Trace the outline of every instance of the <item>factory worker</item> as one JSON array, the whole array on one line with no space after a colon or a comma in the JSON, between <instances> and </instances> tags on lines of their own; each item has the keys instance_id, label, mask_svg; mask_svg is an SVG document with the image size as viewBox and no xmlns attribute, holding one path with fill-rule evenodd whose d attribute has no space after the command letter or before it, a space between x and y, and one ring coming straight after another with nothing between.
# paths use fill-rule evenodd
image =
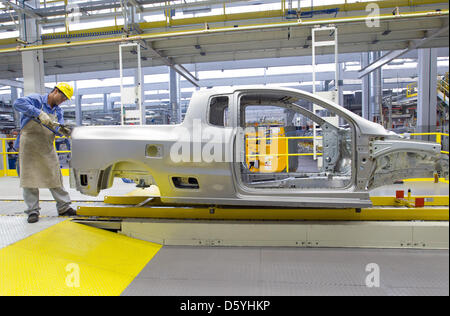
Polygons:
<instances>
[{"instance_id":1,"label":"factory worker","mask_svg":"<svg viewBox=\"0 0 450 316\"><path fill-rule=\"evenodd\" d=\"M39 188L48 188L56 202L57 211L60 216L72 216L76 215L76 211L70 206L71 202L70 196L63 186L62 176L56 151L54 147L55 134L49 128L59 132L66 136L69 136L69 131L54 124L54 122L64 124L63 112L59 105L73 96L73 89L69 84L61 82L47 95L32 94L28 96L17 99L14 103L14 108L20 112L20 124L21 130L16 140L15 147L19 149L20 185L23 189L23 197L28 209L24 212L28 215L28 223L36 223L39 219ZM41 124L31 118L38 118Z\"/></svg>"}]
</instances>

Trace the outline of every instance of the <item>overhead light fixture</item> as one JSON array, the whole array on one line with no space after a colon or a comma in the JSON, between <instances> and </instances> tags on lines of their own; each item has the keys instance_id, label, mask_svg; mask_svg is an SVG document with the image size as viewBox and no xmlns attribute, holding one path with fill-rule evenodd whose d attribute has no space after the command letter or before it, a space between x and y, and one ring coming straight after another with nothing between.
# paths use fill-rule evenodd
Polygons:
<instances>
[{"instance_id":1,"label":"overhead light fixture","mask_svg":"<svg viewBox=\"0 0 450 316\"><path fill-rule=\"evenodd\" d=\"M64 67L60 65L55 65L54 67L61 69Z\"/></svg>"},{"instance_id":2,"label":"overhead light fixture","mask_svg":"<svg viewBox=\"0 0 450 316\"><path fill-rule=\"evenodd\" d=\"M377 39L376 39L372 41L371 44L376 44L380 41Z\"/></svg>"},{"instance_id":3,"label":"overhead light fixture","mask_svg":"<svg viewBox=\"0 0 450 316\"><path fill-rule=\"evenodd\" d=\"M382 34L384 36L385 36L391 33L393 31L389 30L385 30Z\"/></svg>"},{"instance_id":4,"label":"overhead light fixture","mask_svg":"<svg viewBox=\"0 0 450 316\"><path fill-rule=\"evenodd\" d=\"M211 12L211 7L198 7L196 8L186 8L182 9L183 14L194 14L203 13L207 13Z\"/></svg>"}]
</instances>

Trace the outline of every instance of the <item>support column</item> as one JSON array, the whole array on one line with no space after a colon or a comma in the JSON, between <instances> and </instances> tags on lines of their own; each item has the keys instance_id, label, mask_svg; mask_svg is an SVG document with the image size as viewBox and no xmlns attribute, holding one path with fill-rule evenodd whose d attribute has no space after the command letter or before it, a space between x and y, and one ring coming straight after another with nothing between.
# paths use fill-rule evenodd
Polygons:
<instances>
[{"instance_id":1,"label":"support column","mask_svg":"<svg viewBox=\"0 0 450 316\"><path fill-rule=\"evenodd\" d=\"M171 122L177 124L181 123L181 113L180 82L180 78L178 73L173 69L169 66L169 90L170 98Z\"/></svg>"},{"instance_id":2,"label":"support column","mask_svg":"<svg viewBox=\"0 0 450 316\"><path fill-rule=\"evenodd\" d=\"M75 104L75 117L76 125L78 126L82 126L82 107L81 109L82 103L82 95L79 94L77 86L77 82L75 80L74 84L74 88Z\"/></svg>"},{"instance_id":3,"label":"support column","mask_svg":"<svg viewBox=\"0 0 450 316\"><path fill-rule=\"evenodd\" d=\"M416 132L423 133L436 132L437 92L437 50L432 48L418 49L418 61L419 75L417 105L417 117Z\"/></svg>"},{"instance_id":4,"label":"support column","mask_svg":"<svg viewBox=\"0 0 450 316\"><path fill-rule=\"evenodd\" d=\"M143 87L144 85L144 80L143 69L138 66L135 70L134 75L134 80L135 86L138 90L137 91L137 96L140 100L140 109L139 106L139 101L136 105L137 109L141 111L142 119L142 124L146 126L146 116L145 95ZM139 59L138 62L139 64Z\"/></svg>"},{"instance_id":5,"label":"support column","mask_svg":"<svg viewBox=\"0 0 450 316\"><path fill-rule=\"evenodd\" d=\"M44 65L43 50L38 50L36 51L30 51L22 52L22 66L24 82L24 96L33 93L45 94ZM19 14L20 20L20 39L29 43L34 43L39 39L41 34L40 27L36 19L23 14ZM35 8L39 8L39 0L33 0L26 3Z\"/></svg>"},{"instance_id":6,"label":"support column","mask_svg":"<svg viewBox=\"0 0 450 316\"><path fill-rule=\"evenodd\" d=\"M194 64L194 72L195 78L199 78L199 72L198 74L197 64ZM201 89L199 88L201 87L197 86L194 88L198 91Z\"/></svg>"},{"instance_id":7,"label":"support column","mask_svg":"<svg viewBox=\"0 0 450 316\"><path fill-rule=\"evenodd\" d=\"M338 81L336 84L336 86L338 90L338 102L340 106L344 107L344 87L343 83L344 77L344 63L339 63L338 80Z\"/></svg>"},{"instance_id":8,"label":"support column","mask_svg":"<svg viewBox=\"0 0 450 316\"><path fill-rule=\"evenodd\" d=\"M18 92L17 87L12 87L12 86L10 87L11 93L11 103L13 106L14 102L18 99ZM20 129L20 116L19 112L14 109L14 106L13 109L13 115L16 128L16 129Z\"/></svg>"},{"instance_id":9,"label":"support column","mask_svg":"<svg viewBox=\"0 0 450 316\"><path fill-rule=\"evenodd\" d=\"M369 120L374 122L381 117L380 111L382 100L382 80L381 67L369 73L370 79L370 97L369 116ZM380 52L370 52L371 59L370 57L370 63L374 62L381 57Z\"/></svg>"},{"instance_id":10,"label":"support column","mask_svg":"<svg viewBox=\"0 0 450 316\"><path fill-rule=\"evenodd\" d=\"M104 93L103 96L103 109L105 113L108 112L110 112L112 109L110 99L110 94L106 93Z\"/></svg>"},{"instance_id":11,"label":"support column","mask_svg":"<svg viewBox=\"0 0 450 316\"><path fill-rule=\"evenodd\" d=\"M370 84L369 75L367 75L362 77L362 112L361 116L364 118L369 120L369 115L370 93ZM369 59L369 53L365 52L364 51L361 55L361 69L363 69L368 66L370 62Z\"/></svg>"}]
</instances>

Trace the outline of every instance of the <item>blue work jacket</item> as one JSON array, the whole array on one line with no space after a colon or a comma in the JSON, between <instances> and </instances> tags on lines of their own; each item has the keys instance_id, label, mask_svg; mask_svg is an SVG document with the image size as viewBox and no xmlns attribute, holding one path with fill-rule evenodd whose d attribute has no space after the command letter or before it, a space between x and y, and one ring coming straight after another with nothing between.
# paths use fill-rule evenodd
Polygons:
<instances>
[{"instance_id":1,"label":"blue work jacket","mask_svg":"<svg viewBox=\"0 0 450 316\"><path fill-rule=\"evenodd\" d=\"M33 118L31 117L37 118L42 110L49 114L56 115L57 119L60 124L64 124L63 111L61 107L57 106L53 107L53 110L48 103L48 95L31 94L25 97L19 98L14 102L14 107L20 114L20 129L23 129L26 124ZM20 139L20 134L19 134L14 144L14 148L19 149ZM60 128L57 128L56 131Z\"/></svg>"}]
</instances>

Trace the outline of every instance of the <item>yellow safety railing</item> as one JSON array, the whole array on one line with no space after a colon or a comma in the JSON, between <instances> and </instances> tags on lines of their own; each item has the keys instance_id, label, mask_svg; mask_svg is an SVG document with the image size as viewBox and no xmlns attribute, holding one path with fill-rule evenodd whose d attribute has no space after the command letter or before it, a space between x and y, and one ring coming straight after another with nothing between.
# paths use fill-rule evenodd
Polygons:
<instances>
[{"instance_id":1,"label":"yellow safety railing","mask_svg":"<svg viewBox=\"0 0 450 316\"><path fill-rule=\"evenodd\" d=\"M418 86L417 82L414 82L407 85L406 96L407 98L416 97L418 94Z\"/></svg>"},{"instance_id":2,"label":"yellow safety railing","mask_svg":"<svg viewBox=\"0 0 450 316\"><path fill-rule=\"evenodd\" d=\"M437 85L437 90L442 92L444 95L444 100L449 97L449 84L448 80L449 76L448 72L447 72L444 77L438 80ZM418 96L418 83L416 82L412 82L406 86L406 96L407 98L414 97Z\"/></svg>"},{"instance_id":3,"label":"yellow safety railing","mask_svg":"<svg viewBox=\"0 0 450 316\"><path fill-rule=\"evenodd\" d=\"M442 92L444 100L444 102L448 102L449 94L449 73L447 72L443 78L439 80L437 84L438 88L438 90Z\"/></svg>"},{"instance_id":4,"label":"yellow safety railing","mask_svg":"<svg viewBox=\"0 0 450 316\"><path fill-rule=\"evenodd\" d=\"M449 137L449 134L443 133L406 133L408 134L407 135L414 136L435 136L436 138L436 143L440 144L442 147L442 143L443 137ZM441 151L441 153L448 154L450 153L447 151ZM406 135L405 133L401 135Z\"/></svg>"},{"instance_id":5,"label":"yellow safety railing","mask_svg":"<svg viewBox=\"0 0 450 316\"><path fill-rule=\"evenodd\" d=\"M0 177L9 176L17 176L17 171L14 169L9 169L9 162L8 155L17 155L20 153L18 152L8 152L7 149L7 145L10 141L15 142L16 138L0 138L1 143L1 147L0 155L3 167L3 169L0 169ZM69 169L63 168L61 171L63 176L68 176L69 174ZM64 153L71 153L71 151L69 150L57 150L56 152L57 154ZM56 139L61 138L65 138L67 137L62 137L56 136ZM56 145L54 141L54 146L56 150ZM16 160L16 163L18 163L18 160Z\"/></svg>"}]
</instances>

